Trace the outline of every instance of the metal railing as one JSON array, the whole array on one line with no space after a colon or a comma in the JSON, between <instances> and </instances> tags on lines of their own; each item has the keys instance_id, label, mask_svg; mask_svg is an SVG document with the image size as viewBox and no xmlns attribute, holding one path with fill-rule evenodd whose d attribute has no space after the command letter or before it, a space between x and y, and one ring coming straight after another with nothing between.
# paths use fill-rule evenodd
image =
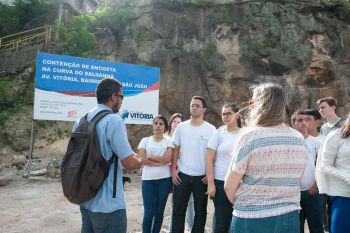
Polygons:
<instances>
[{"instance_id":1,"label":"metal railing","mask_svg":"<svg viewBox=\"0 0 350 233\"><path fill-rule=\"evenodd\" d=\"M52 25L47 25L45 26L25 31L7 36L3 37L0 37L0 52L3 52L11 50L17 50L20 48L30 46L34 44L44 43L48 43L54 38L52 35Z\"/></svg>"}]
</instances>

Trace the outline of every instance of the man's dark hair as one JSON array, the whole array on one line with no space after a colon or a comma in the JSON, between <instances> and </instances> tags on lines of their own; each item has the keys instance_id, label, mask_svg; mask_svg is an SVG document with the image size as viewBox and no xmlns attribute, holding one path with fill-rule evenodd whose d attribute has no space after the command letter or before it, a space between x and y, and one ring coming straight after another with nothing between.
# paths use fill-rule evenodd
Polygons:
<instances>
[{"instance_id":1,"label":"man's dark hair","mask_svg":"<svg viewBox=\"0 0 350 233\"><path fill-rule=\"evenodd\" d=\"M327 97L322 98L316 101L318 102L316 103L318 107L321 103L325 102L330 106L335 106L335 107L337 106L337 102L333 97L329 96Z\"/></svg>"},{"instance_id":2,"label":"man's dark hair","mask_svg":"<svg viewBox=\"0 0 350 233\"><path fill-rule=\"evenodd\" d=\"M321 118L321 115L317 109L308 109L304 111L307 113L306 114L314 117L315 120L321 120L322 116Z\"/></svg>"},{"instance_id":3,"label":"man's dark hair","mask_svg":"<svg viewBox=\"0 0 350 233\"><path fill-rule=\"evenodd\" d=\"M297 116L300 115L310 115L306 113L308 112L305 110L299 109L301 110L297 110L292 114L291 119L291 121L294 122L295 121Z\"/></svg>"},{"instance_id":4,"label":"man's dark hair","mask_svg":"<svg viewBox=\"0 0 350 233\"><path fill-rule=\"evenodd\" d=\"M96 89L96 93L97 101L100 105L100 103L104 103L114 94L112 93L118 94L122 87L122 84L118 81L116 79L110 78L103 78L98 84Z\"/></svg>"},{"instance_id":5,"label":"man's dark hair","mask_svg":"<svg viewBox=\"0 0 350 233\"><path fill-rule=\"evenodd\" d=\"M202 102L203 108L207 108L207 103L205 99L201 96L194 96L193 95L192 100L197 99L195 100L200 100Z\"/></svg>"}]
</instances>

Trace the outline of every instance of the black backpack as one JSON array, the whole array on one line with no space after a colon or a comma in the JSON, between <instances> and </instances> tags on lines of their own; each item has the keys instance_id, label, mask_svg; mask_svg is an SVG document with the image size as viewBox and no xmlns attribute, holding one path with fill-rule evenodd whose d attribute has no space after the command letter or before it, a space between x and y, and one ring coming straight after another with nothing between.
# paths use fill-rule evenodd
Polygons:
<instances>
[{"instance_id":1,"label":"black backpack","mask_svg":"<svg viewBox=\"0 0 350 233\"><path fill-rule=\"evenodd\" d=\"M61 164L61 177L63 192L70 202L77 204L81 204L89 200L95 196L102 185L105 179L108 175L111 164L114 162L114 172L113 195L114 199L116 196L117 171L118 165L118 158L114 153L109 161L105 160L101 153L96 128L97 123L105 116L114 113L108 110L103 110L96 115L89 123L87 120L87 114L80 119L78 128L71 134L66 153Z\"/></svg>"}]
</instances>

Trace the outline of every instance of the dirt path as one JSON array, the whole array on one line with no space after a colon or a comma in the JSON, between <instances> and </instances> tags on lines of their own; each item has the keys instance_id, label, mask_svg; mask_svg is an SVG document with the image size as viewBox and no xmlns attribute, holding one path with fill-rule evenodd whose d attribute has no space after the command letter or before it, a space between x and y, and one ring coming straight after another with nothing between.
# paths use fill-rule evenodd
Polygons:
<instances>
[{"instance_id":1,"label":"dirt path","mask_svg":"<svg viewBox=\"0 0 350 233\"><path fill-rule=\"evenodd\" d=\"M0 186L0 233L30 233L34 232L57 233L79 233L81 224L79 207L68 202L62 193L60 180L44 177L35 177L28 179L17 176L15 171L11 168L0 170L0 181L4 179L11 179L10 183L4 186ZM141 179L140 175L134 174L128 174L132 181L132 184L126 184L126 190L125 194L127 205L128 227L128 232L141 232L141 227L143 215L143 204L141 194ZM67 139L62 139L44 147L40 146L34 150L35 158L44 160L56 158L61 160L67 146ZM168 232L168 227L170 216L170 209L172 196L170 194L164 215L162 233ZM210 233L213 213L213 206L212 201L208 200L208 212L206 228L206 233ZM305 226L305 233L309 232L307 226ZM2 161L10 164L10 157L7 161ZM50 158L45 157L50 154Z\"/></svg>"},{"instance_id":2,"label":"dirt path","mask_svg":"<svg viewBox=\"0 0 350 233\"><path fill-rule=\"evenodd\" d=\"M13 175L7 177L12 180L8 185L0 187L0 233L42 232L49 233L76 233L80 232L81 219L78 206L69 203L62 194L60 180L42 177L38 177L27 179ZM143 214L143 205L141 195L141 180L139 175L131 174L132 183L126 185L127 214L128 216L128 232L141 232L141 226ZM168 232L168 226L169 220L171 195L169 197L165 212L162 232ZM213 206L211 201L209 201L208 210L207 232L210 232Z\"/></svg>"}]
</instances>

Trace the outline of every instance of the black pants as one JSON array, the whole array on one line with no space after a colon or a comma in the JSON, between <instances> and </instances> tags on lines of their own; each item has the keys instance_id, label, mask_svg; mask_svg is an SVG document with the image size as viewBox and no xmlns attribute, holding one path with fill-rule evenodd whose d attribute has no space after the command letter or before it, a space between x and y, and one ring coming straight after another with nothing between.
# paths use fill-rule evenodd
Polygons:
<instances>
[{"instance_id":1,"label":"black pants","mask_svg":"<svg viewBox=\"0 0 350 233\"><path fill-rule=\"evenodd\" d=\"M323 233L322 216L322 208L323 198L321 194L317 193L313 195L310 195L308 190L301 192L301 197L300 204L302 209L301 210L299 214L300 224L300 233L304 233L304 228L305 220L307 220L310 233Z\"/></svg>"},{"instance_id":2,"label":"black pants","mask_svg":"<svg viewBox=\"0 0 350 233\"><path fill-rule=\"evenodd\" d=\"M323 198L322 218L323 222L324 231L325 231L329 232L331 228L330 226L331 220L331 214L330 216L331 209L330 205L331 205L329 196L325 194L322 194Z\"/></svg>"},{"instance_id":3,"label":"black pants","mask_svg":"<svg viewBox=\"0 0 350 233\"><path fill-rule=\"evenodd\" d=\"M179 176L182 181L179 185L175 185L173 195L173 204L172 227L172 233L184 233L184 228L185 218L187 206L191 193L193 193L195 215L194 219L194 223L191 233L203 233L205 228L207 211L207 206L208 198L206 194L207 190L207 185L202 182L203 176L190 176L183 173L179 172Z\"/></svg>"},{"instance_id":4,"label":"black pants","mask_svg":"<svg viewBox=\"0 0 350 233\"><path fill-rule=\"evenodd\" d=\"M215 208L215 220L214 233L228 233L231 224L232 218L233 207L232 204L227 197L227 196L224 189L224 181L218 180L215 179L216 193L214 198L213 199L214 204Z\"/></svg>"}]
</instances>

